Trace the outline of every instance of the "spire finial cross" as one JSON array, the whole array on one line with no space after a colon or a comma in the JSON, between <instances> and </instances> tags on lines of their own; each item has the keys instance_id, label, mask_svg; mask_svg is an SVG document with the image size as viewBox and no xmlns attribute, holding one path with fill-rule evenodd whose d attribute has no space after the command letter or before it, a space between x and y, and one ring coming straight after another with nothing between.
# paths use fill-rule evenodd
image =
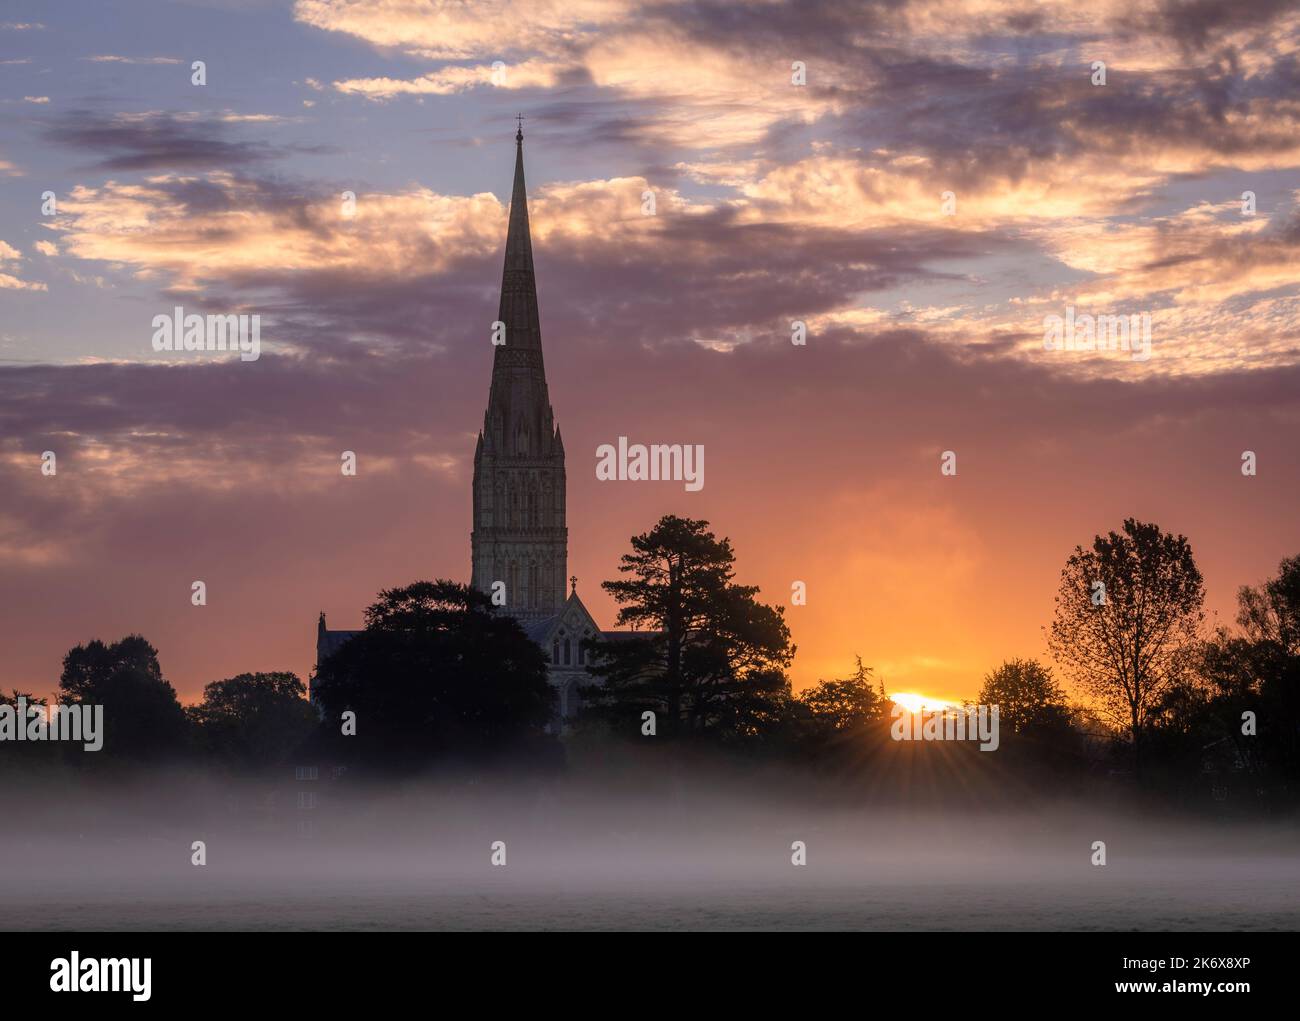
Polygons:
<instances>
[{"instance_id":1,"label":"spire finial cross","mask_svg":"<svg viewBox=\"0 0 1300 1021\"><path fill-rule=\"evenodd\" d=\"M576 594L576 584L578 579L576 575L572 575L569 579L571 583L571 594Z\"/></svg>"},{"instance_id":2,"label":"spire finial cross","mask_svg":"<svg viewBox=\"0 0 1300 1021\"><path fill-rule=\"evenodd\" d=\"M521 112L517 116L517 131L516 138L517 142L522 142L522 123L523 117Z\"/></svg>"}]
</instances>

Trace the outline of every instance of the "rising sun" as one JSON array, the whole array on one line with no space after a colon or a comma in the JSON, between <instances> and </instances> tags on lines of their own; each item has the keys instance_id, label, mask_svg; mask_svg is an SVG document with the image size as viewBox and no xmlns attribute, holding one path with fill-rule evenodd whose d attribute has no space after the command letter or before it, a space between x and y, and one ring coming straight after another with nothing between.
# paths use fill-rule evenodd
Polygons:
<instances>
[{"instance_id":1,"label":"rising sun","mask_svg":"<svg viewBox=\"0 0 1300 1021\"><path fill-rule=\"evenodd\" d=\"M911 713L917 713L925 709L942 709L950 707L953 703L912 692L904 692L891 695L891 700Z\"/></svg>"}]
</instances>

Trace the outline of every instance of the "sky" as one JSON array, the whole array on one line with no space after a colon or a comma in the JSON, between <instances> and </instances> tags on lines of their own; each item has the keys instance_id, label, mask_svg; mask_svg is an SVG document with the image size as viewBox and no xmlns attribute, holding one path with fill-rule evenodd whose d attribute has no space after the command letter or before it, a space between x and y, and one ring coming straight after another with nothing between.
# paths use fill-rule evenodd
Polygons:
<instances>
[{"instance_id":1,"label":"sky","mask_svg":"<svg viewBox=\"0 0 1300 1021\"><path fill-rule=\"evenodd\" d=\"M635 535L667 513L706 518L737 550L737 579L785 610L795 643L794 686L851 673L858 654L892 690L974 698L984 674L1009 657L1047 658L1044 634L1066 556L1132 516L1188 537L1206 580L1208 623L1231 623L1238 587L1263 581L1300 548L1300 6L1274 0L807 3L548 2L5 0L0 34L0 688L50 692L73 644L144 633L183 700L197 700L205 683L251 670L311 671L318 611L336 628L356 627L378 590L436 576L468 581L472 453L487 397L517 116L521 114L548 384L567 452L569 568L597 621L612 628L616 606L600 591ZM262 356L154 351L152 318L180 305L193 312L261 315ZM704 445L706 483L597 481L596 448L619 439ZM1046 323L1075 314L1150 317L1150 351L1047 349ZM340 474L343 450L357 452L357 476ZM191 605L193 581L206 583L207 606ZM790 605L793 582L806 583L807 605Z\"/></svg>"}]
</instances>

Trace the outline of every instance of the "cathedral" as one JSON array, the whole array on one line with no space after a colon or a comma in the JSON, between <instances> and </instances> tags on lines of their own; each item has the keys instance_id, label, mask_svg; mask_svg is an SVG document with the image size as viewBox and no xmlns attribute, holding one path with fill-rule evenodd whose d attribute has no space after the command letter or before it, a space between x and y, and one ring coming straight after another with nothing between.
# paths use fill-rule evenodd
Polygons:
<instances>
[{"instance_id":1,"label":"cathedral","mask_svg":"<svg viewBox=\"0 0 1300 1021\"><path fill-rule=\"evenodd\" d=\"M567 575L566 479L564 446L549 398L542 350L539 309L528 216L521 129L516 132L516 151L492 374L483 425L476 442L472 487L471 586L488 594L504 595L504 610L514 616L548 658L550 680L557 692L557 728L580 709L577 685L591 683L582 642L600 631L576 592L576 579ZM329 630L322 612L317 629L317 666L357 632L350 630ZM605 632L602 637L617 638L629 632Z\"/></svg>"}]
</instances>

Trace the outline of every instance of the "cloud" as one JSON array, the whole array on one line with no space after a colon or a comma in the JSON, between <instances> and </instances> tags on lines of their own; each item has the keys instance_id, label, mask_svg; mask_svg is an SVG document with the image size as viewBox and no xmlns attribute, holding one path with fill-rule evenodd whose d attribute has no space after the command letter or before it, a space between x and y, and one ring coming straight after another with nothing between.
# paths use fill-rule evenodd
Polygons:
<instances>
[{"instance_id":1,"label":"cloud","mask_svg":"<svg viewBox=\"0 0 1300 1021\"><path fill-rule=\"evenodd\" d=\"M535 188L529 202L535 241L559 283L561 298L591 321L628 319L628 336L653 345L683 335L721 351L788 329L791 319L866 329L921 325L953 345L979 344L1004 357L1043 359L1041 319L1072 302L1101 313L1150 312L1166 345L1144 371L1185 373L1295 361L1295 229L1247 222L1225 206L1212 216L1203 209L1139 222L1119 222L1109 215L1131 182L1098 157L1089 175L1065 161L1014 183L986 174L957 191L957 216L944 216L930 161L881 149L868 154L823 147L819 154L787 165L719 165L716 174L744 177L735 195L700 201L642 177L555 183ZM345 217L338 194L219 170L78 187L64 200L57 224L67 255L122 266L172 292L200 295L223 306L253 302L302 319L294 333L367 343L416 343L395 313L405 303L420 310L483 288L469 283L499 251L506 211L493 195L453 196L421 188L361 195L355 217ZM1053 276L1007 300L970 302L975 281L947 267L962 260L1035 258L1055 267ZM1084 374L1132 372L1116 359L1056 359L1056 370ZM641 215L641 195L656 192L657 216ZM1215 267L1206 275L1186 275L1192 258ZM696 178L709 173L707 161L683 171ZM913 287L906 303L888 296ZM308 329L328 318L331 330ZM1249 305L1226 306L1250 294Z\"/></svg>"},{"instance_id":2,"label":"cloud","mask_svg":"<svg viewBox=\"0 0 1300 1021\"><path fill-rule=\"evenodd\" d=\"M376 100L390 99L400 95L446 95L464 91L479 86L491 86L509 89L544 88L555 85L561 78L565 70L560 66L540 61L530 61L517 65L497 69L490 65L466 66L452 66L413 79L373 78L340 80L333 83L333 88L342 93L359 95Z\"/></svg>"},{"instance_id":3,"label":"cloud","mask_svg":"<svg viewBox=\"0 0 1300 1021\"><path fill-rule=\"evenodd\" d=\"M0 289L24 290L37 291L47 291L48 289L46 284L39 282L33 282L25 281L10 274L6 273L0 272Z\"/></svg>"},{"instance_id":4,"label":"cloud","mask_svg":"<svg viewBox=\"0 0 1300 1021\"><path fill-rule=\"evenodd\" d=\"M1292 23L1294 11L1269 7L1237 20L1207 8L1197 19L1147 4L1107 2L1085 14L1069 3L1012 3L761 6L498 3L486 9L387 0L303 1L295 9L300 21L440 65L416 77L341 78L334 89L377 100L490 86L493 59L506 61L506 86L537 91L535 115L547 144L627 146L658 161L628 176L547 184L532 191L533 232L567 304L589 320L618 316L635 342L659 345L684 337L721 352L788 330L791 319L862 333L921 326L936 341L1005 358L1041 359L1041 319L1071 301L1107 312L1148 311L1168 343L1146 373L1211 372L1294 361L1294 248L1284 212L1247 226L1226 207L1208 216L1205 200L1176 206L1167 191L1177 182L1236 172L1258 174L1300 167L1300 107L1290 100L1297 62L1272 36ZM113 179L73 190L58 225L65 254L127 271L172 295L277 310L287 343L411 344L412 337L390 310L474 306L484 288L471 282L499 250L504 210L491 195L450 195L415 187L364 194L357 217L346 221L330 188L269 178L263 165L289 151L254 130L278 115L225 113L68 114L48 129L53 140L95 151ZM1127 374L1132 365L1056 360L1056 372ZM1112 74L1107 87L1091 85L1088 60L1100 42ZM792 59L807 63L808 86L790 83ZM659 214L640 216L640 195L655 192ZM1262 46L1246 73L1235 47ZM940 206L945 192L955 195L955 216Z\"/></svg>"},{"instance_id":5,"label":"cloud","mask_svg":"<svg viewBox=\"0 0 1300 1021\"><path fill-rule=\"evenodd\" d=\"M116 63L132 65L174 65L183 63L181 59L168 57L131 57L116 55L97 55L80 58L85 61L101 63Z\"/></svg>"},{"instance_id":6,"label":"cloud","mask_svg":"<svg viewBox=\"0 0 1300 1021\"><path fill-rule=\"evenodd\" d=\"M51 141L73 148L81 149L100 157L94 165L98 169L113 171L141 171L163 169L235 168L274 159L294 149L266 142L231 139L223 125L246 120L264 120L271 115L239 115L228 112L211 115L166 113L154 111L108 114L85 110L69 111L46 128L45 135Z\"/></svg>"},{"instance_id":7,"label":"cloud","mask_svg":"<svg viewBox=\"0 0 1300 1021\"><path fill-rule=\"evenodd\" d=\"M6 270L17 268L9 264L22 261L23 257L18 249L4 241L0 239L0 289L11 290L44 291L48 289L46 284L39 282L24 281Z\"/></svg>"},{"instance_id":8,"label":"cloud","mask_svg":"<svg viewBox=\"0 0 1300 1021\"><path fill-rule=\"evenodd\" d=\"M1248 17L1230 18L1223 4L1174 5L1108 0L1082 12L1075 3L976 2L963 4L922 0L887 5L845 3L800 5L695 3L481 4L408 3L397 0L299 0L297 20L443 65L416 77L381 76L337 81L336 90L374 100L425 94L442 95L490 85L493 59L507 63L506 87L543 91L542 119L558 123L569 106L581 111L585 142L635 139L647 148L703 152L736 166L736 150L759 146L774 150L810 131L837 131L846 140L920 160L957 190L1006 181L1046 204L1048 192L1064 183L1081 192L1071 165L1103 173L1107 201L1143 194L1172 175L1203 172L1214 164L1258 169L1296 165L1300 121L1293 103L1297 57L1282 41L1300 30L1300 11L1280 2L1255 5ZM1099 55L1109 63L1112 84L1098 90L1090 84L1090 61ZM790 67L796 59L807 67L807 86L793 86Z\"/></svg>"},{"instance_id":9,"label":"cloud","mask_svg":"<svg viewBox=\"0 0 1300 1021\"><path fill-rule=\"evenodd\" d=\"M296 0L294 18L315 28L357 36L381 47L394 47L430 59L463 60L489 53L507 56L520 51L554 52L564 49L583 33L612 24L629 14L634 5L623 0L491 0L471 6L457 3L424 3L413 0L362 0L356 3L333 0Z\"/></svg>"},{"instance_id":10,"label":"cloud","mask_svg":"<svg viewBox=\"0 0 1300 1021\"><path fill-rule=\"evenodd\" d=\"M353 216L346 215L340 194L303 193L276 182L242 177L223 171L200 176L174 174L156 175L139 184L111 181L96 189L78 185L62 203L56 227L62 234L65 248L74 257L131 265L141 275L162 280L169 286L187 290L212 282L274 277L287 281L302 275L349 275L357 279L391 279L436 273L468 255L483 255L498 248L504 229L504 209L490 193L464 197L445 196L420 188L397 194L361 194Z\"/></svg>"},{"instance_id":11,"label":"cloud","mask_svg":"<svg viewBox=\"0 0 1300 1021\"><path fill-rule=\"evenodd\" d=\"M201 175L157 174L139 183L112 180L97 188L78 186L62 202L56 223L65 255L123 268L174 296L185 294L223 308L237 302L296 322L275 335L284 342L334 346L353 342L377 350L395 343L407 351L455 339L454 322L490 322L507 210L491 193L456 197L417 187L394 193L362 192L353 216L346 216L338 194L292 187L284 182L213 172ZM551 294L587 322L622 321L625 340L657 345L686 335L724 346L788 328L789 320L856 306L862 293L912 280L944 278L928 264L944 257L970 256L1009 243L983 234L907 227L864 244L857 230L776 217L754 218L734 202L701 202L660 186L655 217L643 216L640 203L651 182L635 177L551 184L535 189L529 201L533 237Z\"/></svg>"}]
</instances>

